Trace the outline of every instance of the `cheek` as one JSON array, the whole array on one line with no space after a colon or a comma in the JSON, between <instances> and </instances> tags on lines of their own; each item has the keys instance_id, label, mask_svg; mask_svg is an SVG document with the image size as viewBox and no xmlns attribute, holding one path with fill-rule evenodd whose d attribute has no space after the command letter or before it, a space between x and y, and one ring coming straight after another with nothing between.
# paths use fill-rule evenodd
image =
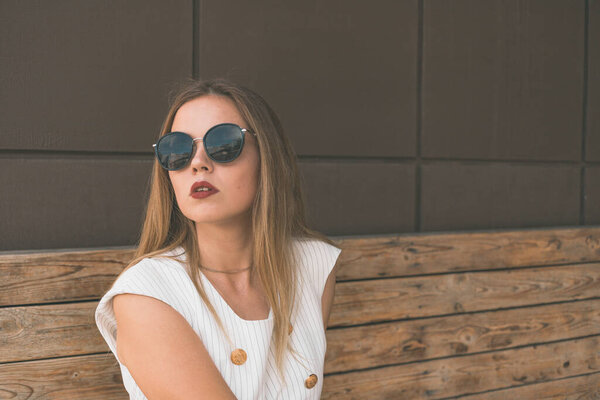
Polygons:
<instances>
[{"instance_id":1,"label":"cheek","mask_svg":"<svg viewBox=\"0 0 600 400\"><path fill-rule=\"evenodd\" d=\"M257 185L255 177L246 175L238 180L237 184L235 185L235 189L240 197L243 197L249 200L253 199L256 193L257 189Z\"/></svg>"},{"instance_id":2,"label":"cheek","mask_svg":"<svg viewBox=\"0 0 600 400\"><path fill-rule=\"evenodd\" d=\"M257 171L251 174L247 173L248 169L246 169L244 174L239 175L235 181L235 185L231 185L235 190L236 194L235 198L242 200L245 205L251 204L254 200L258 190L258 176Z\"/></svg>"}]
</instances>

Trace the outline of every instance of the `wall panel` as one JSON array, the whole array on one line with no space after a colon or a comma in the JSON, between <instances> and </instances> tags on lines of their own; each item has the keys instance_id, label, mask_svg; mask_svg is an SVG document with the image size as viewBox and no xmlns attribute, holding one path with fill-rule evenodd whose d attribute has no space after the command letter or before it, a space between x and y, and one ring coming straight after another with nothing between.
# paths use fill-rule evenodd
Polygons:
<instances>
[{"instance_id":1,"label":"wall panel","mask_svg":"<svg viewBox=\"0 0 600 400\"><path fill-rule=\"evenodd\" d=\"M594 224L600 224L600 166L590 166L585 169L585 180L584 184L585 190L584 194L585 212L585 219L584 223L587 225Z\"/></svg>"},{"instance_id":2,"label":"wall panel","mask_svg":"<svg viewBox=\"0 0 600 400\"><path fill-rule=\"evenodd\" d=\"M113 246L134 244L141 226L151 163L149 159L123 160L111 158L86 159L85 157L20 159L12 157L0 158L0 186L13 189L4 193L0 218L3 222L0 250L13 250ZM316 229L332 234L378 233L409 232L414 230L415 205L414 201L415 173L413 165L377 162L336 163L332 162L300 162L304 185L309 223Z\"/></svg>"},{"instance_id":3,"label":"wall panel","mask_svg":"<svg viewBox=\"0 0 600 400\"><path fill-rule=\"evenodd\" d=\"M437 162L424 164L422 171L422 231L474 229L485 229L515 227L521 228L549 226L575 225L579 224L579 197L580 189L579 168L574 166L532 165L515 165L495 163L486 163Z\"/></svg>"},{"instance_id":4,"label":"wall panel","mask_svg":"<svg viewBox=\"0 0 600 400\"><path fill-rule=\"evenodd\" d=\"M64 159L47 157L33 158L5 157L0 158L0 185L2 189L2 206L0 210L0 250L17 250L131 245L135 243L141 225L146 187L150 169L150 157L133 159L74 157Z\"/></svg>"},{"instance_id":5,"label":"wall panel","mask_svg":"<svg viewBox=\"0 0 600 400\"><path fill-rule=\"evenodd\" d=\"M201 77L226 76L245 83L254 88L266 98L280 115L298 153L304 155L384 156L415 156L417 48L417 1L380 0L376 6L368 6L361 0L282 2L271 0L244 2L229 0L208 0L201 3L199 30L200 43L199 64Z\"/></svg>"},{"instance_id":6,"label":"wall panel","mask_svg":"<svg viewBox=\"0 0 600 400\"><path fill-rule=\"evenodd\" d=\"M485 1L473 0L434 1L424 0L422 151L423 157L444 157L474 159L539 160L579 160L581 156L585 4L584 0L537 0L519 1L491 0Z\"/></svg>"},{"instance_id":7,"label":"wall panel","mask_svg":"<svg viewBox=\"0 0 600 400\"><path fill-rule=\"evenodd\" d=\"M600 0L447 0L381 0L375 8L357 0L309 1L297 2L216 0L163 2L54 0L0 1L0 108L0 166L7 167L0 174L4 189L0 201L0 250L129 245L135 241L143 210L153 142L167 107L167 91L196 68L201 78L224 76L256 88L277 111L299 157L307 194L309 222L330 236L453 229L570 225L600 221L597 167L572 163L600 161L599 112ZM41 188L42 196L31 195L30 187ZM98 181L98 186L85 187L88 180ZM583 186L579 169L586 168ZM587 134L582 147L584 120ZM433 163L432 157L447 160Z\"/></svg>"},{"instance_id":8,"label":"wall panel","mask_svg":"<svg viewBox=\"0 0 600 400\"><path fill-rule=\"evenodd\" d=\"M0 38L2 87L0 91L0 107L3 116L0 120L0 149L115 151L137 151L149 153L167 108L166 95L172 83L192 74L192 1L182 0L165 2L156 0L110 1L82 1L76 0L34 1L4 0L0 4Z\"/></svg>"},{"instance_id":9,"label":"wall panel","mask_svg":"<svg viewBox=\"0 0 600 400\"><path fill-rule=\"evenodd\" d=\"M304 181L305 195L307 199L308 217L311 226L332 235L355 235L357 231L364 234L377 233L409 232L414 230L415 200L415 166L410 164L375 162L302 162L300 166Z\"/></svg>"},{"instance_id":10,"label":"wall panel","mask_svg":"<svg viewBox=\"0 0 600 400\"><path fill-rule=\"evenodd\" d=\"M587 124L586 157L586 161L600 161L600 0L589 0L588 50L587 91L588 89L587 98L586 120Z\"/></svg>"}]
</instances>

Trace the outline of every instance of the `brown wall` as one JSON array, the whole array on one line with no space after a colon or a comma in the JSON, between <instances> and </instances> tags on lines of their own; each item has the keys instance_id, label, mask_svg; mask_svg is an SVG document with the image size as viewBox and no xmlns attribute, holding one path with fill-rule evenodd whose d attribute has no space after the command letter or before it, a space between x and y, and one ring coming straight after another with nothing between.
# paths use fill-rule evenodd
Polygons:
<instances>
[{"instance_id":1,"label":"brown wall","mask_svg":"<svg viewBox=\"0 0 600 400\"><path fill-rule=\"evenodd\" d=\"M257 89L278 111L300 157L313 226L331 235L345 235L452 230L598 224L600 220L600 74L600 0L380 0L368 5L361 0L279 2L274 0L82 1L4 0L0 3L0 188L0 250L64 248L133 245L139 230L152 155L151 148L167 107L167 92L181 78L226 76Z\"/></svg>"}]
</instances>

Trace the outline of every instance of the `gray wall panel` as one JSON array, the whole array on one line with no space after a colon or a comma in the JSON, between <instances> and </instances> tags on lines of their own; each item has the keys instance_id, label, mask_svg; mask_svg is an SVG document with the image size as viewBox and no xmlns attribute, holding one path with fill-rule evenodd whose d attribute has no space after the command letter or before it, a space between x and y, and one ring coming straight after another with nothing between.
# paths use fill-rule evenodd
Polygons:
<instances>
[{"instance_id":1,"label":"gray wall panel","mask_svg":"<svg viewBox=\"0 0 600 400\"><path fill-rule=\"evenodd\" d=\"M600 0L590 0L589 5L588 51L588 70L587 74L588 80L587 121L586 160L591 161L600 161Z\"/></svg>"},{"instance_id":2,"label":"gray wall panel","mask_svg":"<svg viewBox=\"0 0 600 400\"><path fill-rule=\"evenodd\" d=\"M581 156L585 2L581 0L540 0L518 1L494 0L466 0L438 1L424 0L423 84L423 156L479 159L540 160L579 160Z\"/></svg>"},{"instance_id":3,"label":"gray wall panel","mask_svg":"<svg viewBox=\"0 0 600 400\"><path fill-rule=\"evenodd\" d=\"M133 244L139 231L153 143L167 108L167 91L195 69L202 78L225 76L253 87L276 108L301 160L311 225L329 235L341 235L587 224L600 222L599 168L581 160L600 162L600 0L383 0L371 5L359 0L306 1L298 2L218 0L191 1L41 0L0 0L0 186L0 250L95 247ZM585 10L589 19L586 66ZM582 136L584 116L587 128L586 141ZM580 168L587 168L582 186Z\"/></svg>"},{"instance_id":4,"label":"gray wall panel","mask_svg":"<svg viewBox=\"0 0 600 400\"><path fill-rule=\"evenodd\" d=\"M0 149L88 150L95 151L142 151L150 153L153 140L157 135L167 107L165 99L172 82L192 74L192 2L188 0L165 1L88 1L72 0L34 1L2 0L0 4L0 75L3 79L0 94Z\"/></svg>"},{"instance_id":5,"label":"gray wall panel","mask_svg":"<svg viewBox=\"0 0 600 400\"><path fill-rule=\"evenodd\" d=\"M600 224L600 167L596 166L586 168L585 173L585 219L584 223L588 225L591 224Z\"/></svg>"},{"instance_id":6,"label":"gray wall panel","mask_svg":"<svg viewBox=\"0 0 600 400\"><path fill-rule=\"evenodd\" d=\"M200 44L199 61L201 78L226 76L245 83L256 89L269 101L279 114L296 147L298 154L305 155L383 156L415 156L418 6L416 0L407 1L385 0L369 5L360 0L282 2L271 0L244 2L229 0L209 0L202 2L199 29Z\"/></svg>"},{"instance_id":7,"label":"gray wall panel","mask_svg":"<svg viewBox=\"0 0 600 400\"><path fill-rule=\"evenodd\" d=\"M577 225L579 221L580 169L574 166L489 164L452 162L436 162L424 165L422 172L422 227L423 231L447 230L534 227L558 225Z\"/></svg>"},{"instance_id":8,"label":"gray wall panel","mask_svg":"<svg viewBox=\"0 0 600 400\"><path fill-rule=\"evenodd\" d=\"M0 162L0 185L2 189L2 206L0 210L0 250L42 249L128 245L133 244L137 239L145 204L144 199L151 164L150 160L128 160L74 157L68 159L48 158L24 158L1 157Z\"/></svg>"},{"instance_id":9,"label":"gray wall panel","mask_svg":"<svg viewBox=\"0 0 600 400\"><path fill-rule=\"evenodd\" d=\"M377 233L410 232L414 230L415 210L415 169L414 164L352 161L336 162L300 162L307 201L308 217L311 226L328 234L335 235L348 235Z\"/></svg>"}]
</instances>

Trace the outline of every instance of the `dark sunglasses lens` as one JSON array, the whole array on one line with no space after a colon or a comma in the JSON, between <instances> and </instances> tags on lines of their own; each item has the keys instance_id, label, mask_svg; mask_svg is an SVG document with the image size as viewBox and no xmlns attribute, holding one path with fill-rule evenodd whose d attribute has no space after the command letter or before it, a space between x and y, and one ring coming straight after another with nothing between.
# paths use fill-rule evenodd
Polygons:
<instances>
[{"instance_id":1,"label":"dark sunglasses lens","mask_svg":"<svg viewBox=\"0 0 600 400\"><path fill-rule=\"evenodd\" d=\"M160 163L166 170L175 170L183 168L187 163L192 155L193 149L193 139L187 134L180 132L173 132L162 137L157 144L157 156Z\"/></svg>"},{"instance_id":2,"label":"dark sunglasses lens","mask_svg":"<svg viewBox=\"0 0 600 400\"><path fill-rule=\"evenodd\" d=\"M243 137L242 132L239 126L232 124L221 124L210 129L204 137L206 151L214 161L221 162L229 162L234 160L241 152L243 145Z\"/></svg>"}]
</instances>

